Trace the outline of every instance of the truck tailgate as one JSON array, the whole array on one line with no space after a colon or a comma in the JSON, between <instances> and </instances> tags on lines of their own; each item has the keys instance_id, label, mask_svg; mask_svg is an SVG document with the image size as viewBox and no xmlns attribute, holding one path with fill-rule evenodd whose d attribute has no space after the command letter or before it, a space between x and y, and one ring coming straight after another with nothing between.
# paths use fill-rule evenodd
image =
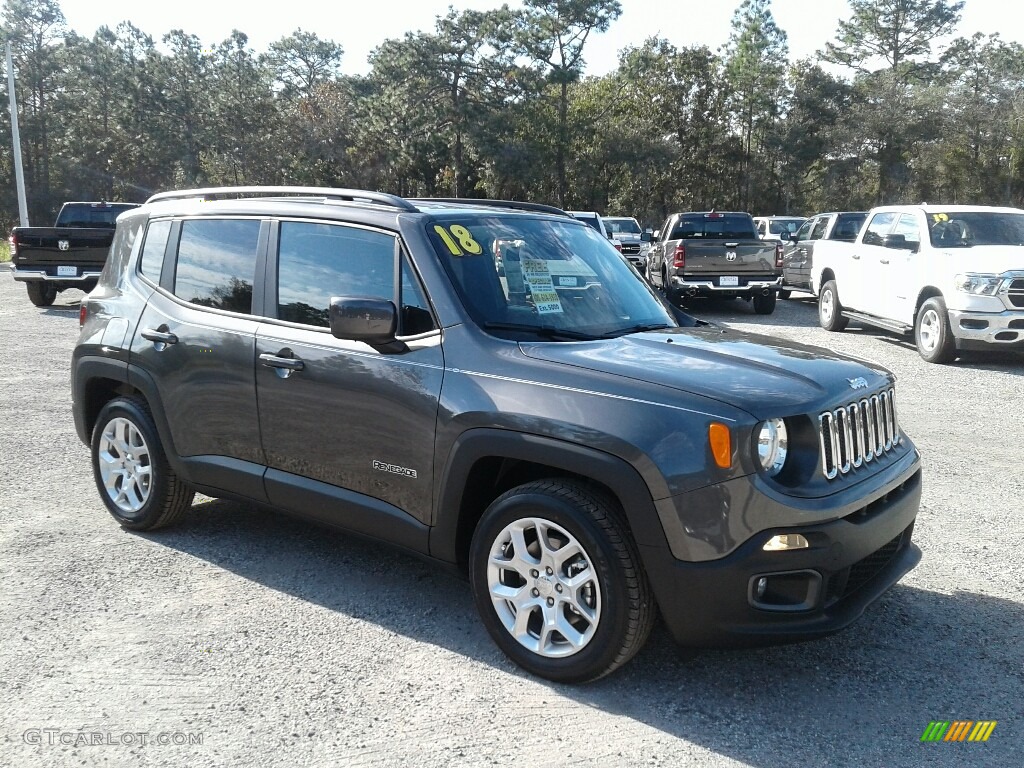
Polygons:
<instances>
[{"instance_id":1,"label":"truck tailgate","mask_svg":"<svg viewBox=\"0 0 1024 768\"><path fill-rule=\"evenodd\" d=\"M63 228L16 228L14 232L17 252L12 259L17 266L69 264L103 266L110 246L115 231L105 229Z\"/></svg>"},{"instance_id":2,"label":"truck tailgate","mask_svg":"<svg viewBox=\"0 0 1024 768\"><path fill-rule=\"evenodd\" d=\"M682 241L685 247L686 263L684 273L689 274L720 274L771 273L775 271L775 257L776 249L774 243L766 243L760 240L708 240L689 239Z\"/></svg>"}]
</instances>

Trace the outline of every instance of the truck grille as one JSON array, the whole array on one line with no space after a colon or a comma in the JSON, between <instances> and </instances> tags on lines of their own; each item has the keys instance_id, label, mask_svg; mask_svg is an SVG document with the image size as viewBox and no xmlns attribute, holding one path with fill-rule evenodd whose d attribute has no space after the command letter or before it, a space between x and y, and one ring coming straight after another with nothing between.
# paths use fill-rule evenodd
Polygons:
<instances>
[{"instance_id":1,"label":"truck grille","mask_svg":"<svg viewBox=\"0 0 1024 768\"><path fill-rule=\"evenodd\" d=\"M625 255L639 255L641 248L639 244L632 244L622 243L621 246L621 252Z\"/></svg>"},{"instance_id":2,"label":"truck grille","mask_svg":"<svg viewBox=\"0 0 1024 768\"><path fill-rule=\"evenodd\" d=\"M1018 278L1011 281L1007 289L1007 297L1011 305L1018 308L1024 308L1024 279Z\"/></svg>"},{"instance_id":3,"label":"truck grille","mask_svg":"<svg viewBox=\"0 0 1024 768\"><path fill-rule=\"evenodd\" d=\"M890 389L819 415L819 432L822 455L822 468L826 478L830 480L859 468L890 451L899 444L900 438L896 414L894 389Z\"/></svg>"}]
</instances>

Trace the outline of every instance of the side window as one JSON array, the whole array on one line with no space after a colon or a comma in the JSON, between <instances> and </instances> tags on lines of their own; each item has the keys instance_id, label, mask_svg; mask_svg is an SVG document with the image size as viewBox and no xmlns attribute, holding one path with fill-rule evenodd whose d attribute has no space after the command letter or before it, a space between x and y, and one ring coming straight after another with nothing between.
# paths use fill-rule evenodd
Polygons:
<instances>
[{"instance_id":1,"label":"side window","mask_svg":"<svg viewBox=\"0 0 1024 768\"><path fill-rule=\"evenodd\" d=\"M890 212L876 214L871 220L868 229L864 234L863 241L865 244L876 245L881 245L884 237L889 231L897 215L898 214Z\"/></svg>"},{"instance_id":2,"label":"side window","mask_svg":"<svg viewBox=\"0 0 1024 768\"><path fill-rule=\"evenodd\" d=\"M243 313L251 313L254 277L261 221L252 219L195 219L182 222L173 293L183 300L202 306Z\"/></svg>"},{"instance_id":3,"label":"side window","mask_svg":"<svg viewBox=\"0 0 1024 768\"><path fill-rule=\"evenodd\" d=\"M329 328L329 305L332 296L361 296L393 299L395 294L394 275L395 237L389 234L342 225L284 221L280 225L278 268L278 317L286 321Z\"/></svg>"},{"instance_id":4,"label":"side window","mask_svg":"<svg viewBox=\"0 0 1024 768\"><path fill-rule=\"evenodd\" d=\"M796 238L799 241L803 241L809 239L811 228L814 221L809 219L800 228L797 233Z\"/></svg>"},{"instance_id":5,"label":"side window","mask_svg":"<svg viewBox=\"0 0 1024 768\"><path fill-rule=\"evenodd\" d=\"M819 240L824 236L828 221L828 217L821 217L813 221L814 225L811 231L809 238L811 240ZM812 222L806 222L804 226L806 226Z\"/></svg>"},{"instance_id":6,"label":"side window","mask_svg":"<svg viewBox=\"0 0 1024 768\"><path fill-rule=\"evenodd\" d=\"M165 250L171 227L171 220L158 220L150 223L146 233L144 244L139 263L139 272L155 284L159 285Z\"/></svg>"},{"instance_id":7,"label":"side window","mask_svg":"<svg viewBox=\"0 0 1024 768\"><path fill-rule=\"evenodd\" d=\"M426 298L418 280L409 263L407 256L403 256L402 261L401 300L402 300L399 335L410 336L428 332L436 327Z\"/></svg>"},{"instance_id":8,"label":"side window","mask_svg":"<svg viewBox=\"0 0 1024 768\"><path fill-rule=\"evenodd\" d=\"M892 233L904 235L908 248L916 251L920 246L920 228L913 214L902 214L899 219Z\"/></svg>"}]
</instances>

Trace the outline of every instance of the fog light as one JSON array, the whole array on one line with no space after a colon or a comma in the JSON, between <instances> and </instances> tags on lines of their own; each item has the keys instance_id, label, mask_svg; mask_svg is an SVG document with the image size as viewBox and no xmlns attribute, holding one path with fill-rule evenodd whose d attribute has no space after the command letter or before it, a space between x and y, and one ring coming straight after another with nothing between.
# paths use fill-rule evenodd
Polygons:
<instances>
[{"instance_id":1,"label":"fog light","mask_svg":"<svg viewBox=\"0 0 1024 768\"><path fill-rule=\"evenodd\" d=\"M774 536L765 543L763 547L763 551L779 551L809 548L809 543L807 539L800 534L781 534Z\"/></svg>"},{"instance_id":2,"label":"fog light","mask_svg":"<svg viewBox=\"0 0 1024 768\"><path fill-rule=\"evenodd\" d=\"M768 581L766 577L760 577L756 583L755 591L755 595L757 599L762 599L767 589Z\"/></svg>"}]
</instances>

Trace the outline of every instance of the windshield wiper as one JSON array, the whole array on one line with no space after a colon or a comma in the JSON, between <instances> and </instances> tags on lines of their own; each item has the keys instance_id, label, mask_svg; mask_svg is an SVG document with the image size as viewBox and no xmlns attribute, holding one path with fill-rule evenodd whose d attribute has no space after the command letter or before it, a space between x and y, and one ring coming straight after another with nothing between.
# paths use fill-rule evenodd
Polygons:
<instances>
[{"instance_id":1,"label":"windshield wiper","mask_svg":"<svg viewBox=\"0 0 1024 768\"><path fill-rule=\"evenodd\" d=\"M601 338L614 338L637 333L658 330L668 329L676 327L665 323L648 323L646 324L640 324L612 331L602 335Z\"/></svg>"},{"instance_id":2,"label":"windshield wiper","mask_svg":"<svg viewBox=\"0 0 1024 768\"><path fill-rule=\"evenodd\" d=\"M484 322L484 328L490 330L522 331L532 333L547 338L563 338L577 340L594 340L604 337L591 334L559 328L548 325L535 325L526 323Z\"/></svg>"}]
</instances>

